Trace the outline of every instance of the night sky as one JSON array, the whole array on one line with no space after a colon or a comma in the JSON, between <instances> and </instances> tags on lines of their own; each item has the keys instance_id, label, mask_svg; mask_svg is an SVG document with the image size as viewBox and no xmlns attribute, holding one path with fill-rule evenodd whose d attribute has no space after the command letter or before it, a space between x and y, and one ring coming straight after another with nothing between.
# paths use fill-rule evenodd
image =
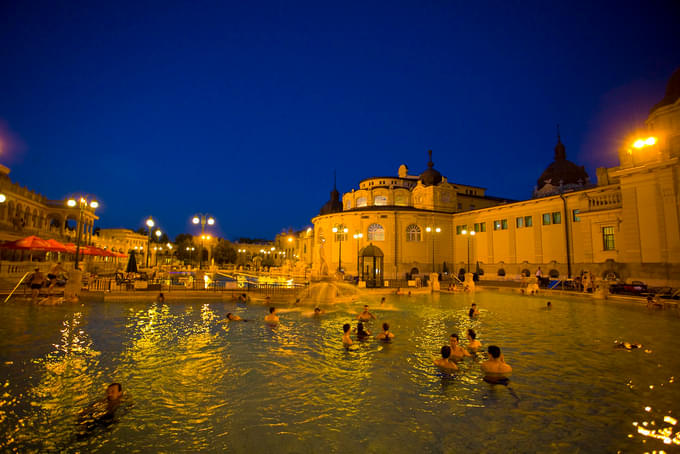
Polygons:
<instances>
[{"instance_id":1,"label":"night sky","mask_svg":"<svg viewBox=\"0 0 680 454\"><path fill-rule=\"evenodd\" d=\"M150 214L171 237L183 232L198 233L189 221L195 213L211 213L217 220L215 233L231 240L242 236L273 238L282 228L305 228L330 196L335 168L340 193L356 188L361 178L395 175L400 164L406 164L413 175L426 169L428 149L432 149L435 166L449 181L486 187L489 195L519 199L529 199L537 178L552 160L558 122L569 160L585 166L594 182L596 167L617 165L616 149L662 97L667 79L680 64L679 9L677 1L601 2L469 2L447 1L380 2L73 2L0 1L0 163L11 168L10 178L52 199L90 193L100 201L98 227L138 229Z\"/></svg>"}]
</instances>

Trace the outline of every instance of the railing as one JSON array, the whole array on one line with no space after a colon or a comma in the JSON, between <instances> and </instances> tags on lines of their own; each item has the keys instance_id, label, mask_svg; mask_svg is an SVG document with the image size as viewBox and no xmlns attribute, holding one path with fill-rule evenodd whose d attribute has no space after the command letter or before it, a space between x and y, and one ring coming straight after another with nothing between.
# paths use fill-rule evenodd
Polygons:
<instances>
[{"instance_id":1,"label":"railing","mask_svg":"<svg viewBox=\"0 0 680 454\"><path fill-rule=\"evenodd\" d=\"M621 194L620 191L614 191L592 196L589 196L588 202L589 206L589 211L592 211L608 209L618 208L622 206Z\"/></svg>"},{"instance_id":2,"label":"railing","mask_svg":"<svg viewBox=\"0 0 680 454\"><path fill-rule=\"evenodd\" d=\"M11 297L19 287L21 285L25 278L31 274L30 272L26 272L20 279L16 285L4 301L5 304Z\"/></svg>"}]
</instances>

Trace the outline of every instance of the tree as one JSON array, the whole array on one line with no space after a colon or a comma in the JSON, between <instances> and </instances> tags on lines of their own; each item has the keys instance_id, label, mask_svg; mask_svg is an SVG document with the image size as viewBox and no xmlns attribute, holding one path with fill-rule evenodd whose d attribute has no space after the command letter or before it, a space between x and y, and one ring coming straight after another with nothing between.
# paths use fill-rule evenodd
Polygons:
<instances>
[{"instance_id":1,"label":"tree","mask_svg":"<svg viewBox=\"0 0 680 454\"><path fill-rule=\"evenodd\" d=\"M175 241L177 255L178 259L185 262L189 262L191 260L198 260L199 256L198 247L194 244L192 235L183 233L176 236ZM188 250L186 249L194 247L195 251Z\"/></svg>"},{"instance_id":2,"label":"tree","mask_svg":"<svg viewBox=\"0 0 680 454\"><path fill-rule=\"evenodd\" d=\"M141 227L136 230L136 233L146 236L148 235L148 231L146 227Z\"/></svg>"},{"instance_id":3,"label":"tree","mask_svg":"<svg viewBox=\"0 0 680 454\"><path fill-rule=\"evenodd\" d=\"M216 245L213 250L213 257L215 261L220 264L227 263L235 263L237 258L237 253L233 246L229 242L225 240L220 239Z\"/></svg>"}]
</instances>

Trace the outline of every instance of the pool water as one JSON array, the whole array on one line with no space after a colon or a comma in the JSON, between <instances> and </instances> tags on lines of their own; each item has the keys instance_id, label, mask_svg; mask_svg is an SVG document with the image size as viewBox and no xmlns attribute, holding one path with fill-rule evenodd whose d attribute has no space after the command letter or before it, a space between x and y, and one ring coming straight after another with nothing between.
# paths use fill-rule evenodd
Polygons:
<instances>
[{"instance_id":1,"label":"pool water","mask_svg":"<svg viewBox=\"0 0 680 454\"><path fill-rule=\"evenodd\" d=\"M295 309L279 303L281 323L274 329L261 322L267 308L252 303L245 307L219 301L158 304L135 302L41 307L18 303L0 307L0 451L17 452L171 452L336 452L359 449L369 452L637 452L680 449L674 418L680 413L680 356L676 351L680 320L676 311L649 311L645 306L578 299L552 299L553 310L545 310L546 298L483 292L472 295L389 296L385 308L379 306L380 295L365 296L355 303L326 307L330 312L318 318L309 317L310 307ZM466 329L473 328L484 346L499 345L514 372L509 386L484 383L479 364L485 355L466 359L454 375L443 374L431 364L452 332L460 334L464 346ZM96 427L83 435L75 425L79 411L103 396L109 382L121 382L127 398L112 425ZM378 319L367 324L374 336L386 320L396 337L390 344L372 340L357 342L349 352L341 346L342 323L353 322L365 303ZM615 340L642 343L644 348L631 351L613 348ZM482 314L472 321L466 314L472 301L477 303ZM228 311L252 321L224 323ZM667 441L652 437L664 430Z\"/></svg>"}]
</instances>

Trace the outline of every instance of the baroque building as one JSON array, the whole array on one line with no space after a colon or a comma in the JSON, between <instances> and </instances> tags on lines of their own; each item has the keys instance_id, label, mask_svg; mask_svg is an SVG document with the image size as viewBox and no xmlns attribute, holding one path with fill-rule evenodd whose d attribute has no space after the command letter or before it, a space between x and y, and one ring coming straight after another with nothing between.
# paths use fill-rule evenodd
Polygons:
<instances>
[{"instance_id":1,"label":"baroque building","mask_svg":"<svg viewBox=\"0 0 680 454\"><path fill-rule=\"evenodd\" d=\"M340 269L378 286L382 281L433 272L457 273L469 269L491 279L532 275L540 265L544 274L557 278L571 278L586 270L596 277L644 281L652 285L680 286L680 72L678 68L669 80L664 98L652 108L644 127L626 140L618 152L619 166L597 169L597 182L592 184L584 168L566 160L566 148L558 135L554 161L538 179L533 198L525 201L510 201L485 195L485 188L449 182L434 166L431 156L426 170L420 175L410 175L405 164L400 167L397 176L373 177L361 181L358 187L340 196L334 188L330 200L312 220L314 227L312 265L316 276L330 275Z\"/></svg>"}]
</instances>

